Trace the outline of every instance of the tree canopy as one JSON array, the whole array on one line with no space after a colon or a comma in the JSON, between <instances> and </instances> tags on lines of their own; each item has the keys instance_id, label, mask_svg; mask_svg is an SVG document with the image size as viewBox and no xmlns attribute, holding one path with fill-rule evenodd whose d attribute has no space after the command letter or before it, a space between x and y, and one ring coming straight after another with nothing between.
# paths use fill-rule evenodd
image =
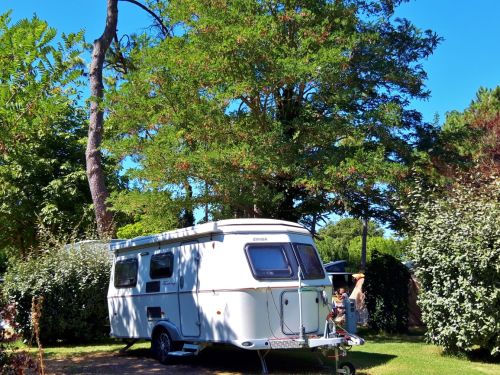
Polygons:
<instances>
[{"instance_id":1,"label":"tree canopy","mask_svg":"<svg viewBox=\"0 0 500 375\"><path fill-rule=\"evenodd\" d=\"M405 175L415 158L418 136L423 130L420 113L406 108L410 99L427 97L424 81L426 77L420 62L432 53L440 39L430 31L420 31L407 20L394 20L393 11L400 1L375 2L367 1L268 1L240 0L229 3L225 1L174 1L151 4L175 29L174 35L168 39L150 42L131 52L130 59L134 67L108 97L110 112L107 148L122 158L130 157L136 164L128 173L137 183L141 191L166 194L186 208L205 208L210 219L238 216L258 216L307 222L312 227L321 215L335 211L374 216L387 214L387 196L395 179ZM179 215L179 205L174 205L169 215ZM125 202L129 196L124 194L114 198ZM141 214L151 211L145 202Z\"/></svg>"}]
</instances>

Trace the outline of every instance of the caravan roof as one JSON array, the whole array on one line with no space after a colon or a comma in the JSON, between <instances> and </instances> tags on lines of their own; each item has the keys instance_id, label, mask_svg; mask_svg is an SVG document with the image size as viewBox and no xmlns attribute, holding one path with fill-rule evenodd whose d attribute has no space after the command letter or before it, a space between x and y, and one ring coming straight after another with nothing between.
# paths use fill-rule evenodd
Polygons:
<instances>
[{"instance_id":1,"label":"caravan roof","mask_svg":"<svg viewBox=\"0 0 500 375\"><path fill-rule=\"evenodd\" d=\"M281 232L294 232L309 235L309 231L301 225L285 221L270 219L230 219L202 224L180 229L165 232L149 236L144 236L135 238L128 240L118 241L110 243L110 250L115 251L126 249L141 247L161 242L164 243L173 242L205 236L212 234L236 233Z\"/></svg>"}]
</instances>

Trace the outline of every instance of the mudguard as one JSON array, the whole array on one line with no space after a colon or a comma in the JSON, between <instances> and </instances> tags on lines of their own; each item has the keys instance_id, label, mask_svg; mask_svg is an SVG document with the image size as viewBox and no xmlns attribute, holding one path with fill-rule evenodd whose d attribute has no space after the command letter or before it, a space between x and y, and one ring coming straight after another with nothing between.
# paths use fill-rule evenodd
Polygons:
<instances>
[{"instance_id":1,"label":"mudguard","mask_svg":"<svg viewBox=\"0 0 500 375\"><path fill-rule=\"evenodd\" d=\"M182 337L177 328L173 323L167 320L161 320L159 321L158 321L154 328L153 327L151 338L154 337L155 333L160 329L166 329L172 341L182 341Z\"/></svg>"}]
</instances>

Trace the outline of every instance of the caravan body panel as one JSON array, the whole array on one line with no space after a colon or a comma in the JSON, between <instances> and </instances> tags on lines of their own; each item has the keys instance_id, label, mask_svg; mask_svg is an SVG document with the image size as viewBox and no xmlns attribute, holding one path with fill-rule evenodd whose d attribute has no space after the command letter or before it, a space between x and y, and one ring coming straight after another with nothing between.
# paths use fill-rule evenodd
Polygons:
<instances>
[{"instance_id":1,"label":"caravan body panel","mask_svg":"<svg viewBox=\"0 0 500 375\"><path fill-rule=\"evenodd\" d=\"M246 349L270 349L270 340L293 338L302 333L321 336L326 317L329 312L328 302L331 297L331 284L314 247L312 238L308 231L298 224L282 221L258 219L237 219L205 224L152 236L114 243L110 246L114 256L108 295L111 335L115 337L151 339L154 328L161 324L169 326L178 341L204 343L230 343Z\"/></svg>"}]
</instances>

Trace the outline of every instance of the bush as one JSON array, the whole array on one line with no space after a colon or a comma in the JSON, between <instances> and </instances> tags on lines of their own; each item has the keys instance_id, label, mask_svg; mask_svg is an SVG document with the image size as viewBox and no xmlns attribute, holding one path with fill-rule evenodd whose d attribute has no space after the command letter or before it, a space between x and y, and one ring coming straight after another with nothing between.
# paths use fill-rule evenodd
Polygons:
<instances>
[{"instance_id":1,"label":"bush","mask_svg":"<svg viewBox=\"0 0 500 375\"><path fill-rule=\"evenodd\" d=\"M109 332L106 295L109 280L110 260L108 251L104 250L102 244L88 242L85 246L59 247L40 256L24 261L14 262L9 268L5 276L4 292L16 303L17 311L16 320L20 328L20 332L25 339L32 339L32 328L30 319L32 296L43 296L42 316L40 322L40 339L45 344L60 340L64 342L78 342L87 341L105 336Z\"/></svg>"},{"instance_id":2,"label":"bush","mask_svg":"<svg viewBox=\"0 0 500 375\"><path fill-rule=\"evenodd\" d=\"M406 267L398 260L392 256L387 254L380 254L375 252L372 257L372 261L367 265L363 287L365 292L365 301L369 314L369 326L375 330L393 333L397 332L402 333L407 331L408 321L408 290L410 274Z\"/></svg>"},{"instance_id":3,"label":"bush","mask_svg":"<svg viewBox=\"0 0 500 375\"><path fill-rule=\"evenodd\" d=\"M419 301L422 311L422 320L428 326L427 337L431 342L442 346L449 352L471 352L480 347L493 355L499 355L500 344L500 178L485 183L478 180L456 186L449 192L448 196L425 203L415 221L414 235L410 247L410 253L415 262L417 276L421 285Z\"/></svg>"}]
</instances>

